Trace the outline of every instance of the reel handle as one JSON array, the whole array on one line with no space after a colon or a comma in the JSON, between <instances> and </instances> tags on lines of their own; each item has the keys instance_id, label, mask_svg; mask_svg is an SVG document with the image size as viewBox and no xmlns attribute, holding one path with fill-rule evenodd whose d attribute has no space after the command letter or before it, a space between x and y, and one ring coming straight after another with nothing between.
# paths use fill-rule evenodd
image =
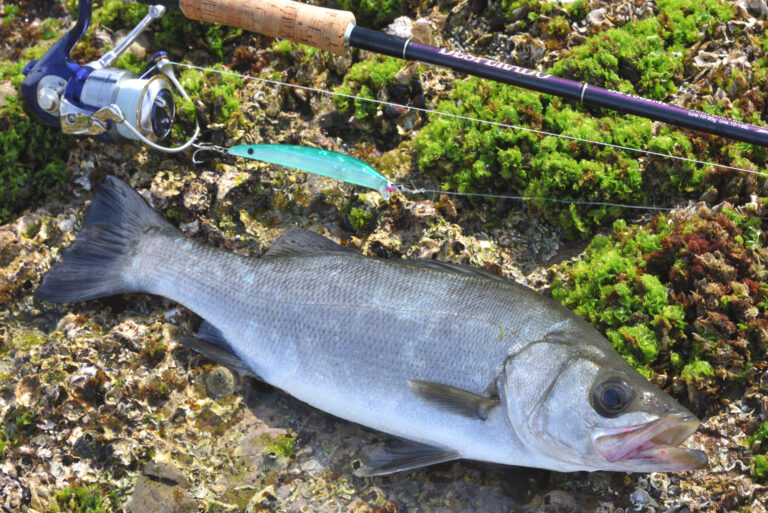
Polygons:
<instances>
[{"instance_id":1,"label":"reel handle","mask_svg":"<svg viewBox=\"0 0 768 513\"><path fill-rule=\"evenodd\" d=\"M179 0L179 6L185 16L191 19L218 23L251 31L273 37L278 37L305 44L340 55L346 54L345 35L355 24L354 14L348 11L343 11L304 4L291 0Z\"/></svg>"}]
</instances>

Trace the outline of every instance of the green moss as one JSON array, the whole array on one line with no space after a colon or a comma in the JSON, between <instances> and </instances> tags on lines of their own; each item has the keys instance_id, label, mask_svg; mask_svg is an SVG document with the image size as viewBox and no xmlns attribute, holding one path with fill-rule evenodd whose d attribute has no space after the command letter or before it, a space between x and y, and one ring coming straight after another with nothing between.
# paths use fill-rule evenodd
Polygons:
<instances>
[{"instance_id":1,"label":"green moss","mask_svg":"<svg viewBox=\"0 0 768 513\"><path fill-rule=\"evenodd\" d=\"M367 228L371 221L373 217L372 213L366 210L356 207L352 208L349 214L349 220L354 229L359 231Z\"/></svg>"},{"instance_id":2,"label":"green moss","mask_svg":"<svg viewBox=\"0 0 768 513\"><path fill-rule=\"evenodd\" d=\"M272 46L274 49L285 57L289 56L293 48L293 43L289 40L285 39L281 39L275 41Z\"/></svg>"},{"instance_id":3,"label":"green moss","mask_svg":"<svg viewBox=\"0 0 768 513\"><path fill-rule=\"evenodd\" d=\"M228 61L228 57L233 52L236 45L240 43L240 39L243 33L242 29L203 22L194 21L187 18L179 11L171 11L153 23L154 42L157 48L167 50L172 54L183 55L193 48L206 50L218 61Z\"/></svg>"},{"instance_id":4,"label":"green moss","mask_svg":"<svg viewBox=\"0 0 768 513\"><path fill-rule=\"evenodd\" d=\"M434 116L413 140L421 172L442 178L442 188L465 192L501 192L537 198L554 198L567 201L643 204L647 202L645 178L635 154L612 147L600 146L559 137L541 135L445 116ZM650 120L609 113L600 118L592 118L562 99L474 78L470 78L457 83L449 101L440 102L438 110L466 118L484 119L496 123L518 126L609 144L651 149L688 157L696 157L690 141L670 127L662 128L660 135L652 137ZM542 200L529 203L530 210L566 230L573 237L590 237L595 228L622 215L622 208L605 205L556 205ZM666 189L689 193L700 188L704 173L688 162L661 160L652 170L663 176Z\"/></svg>"},{"instance_id":5,"label":"green moss","mask_svg":"<svg viewBox=\"0 0 768 513\"><path fill-rule=\"evenodd\" d=\"M33 424L37 415L34 411L26 409L22 407L17 407L12 410L6 418L10 422L14 423L17 429L21 430Z\"/></svg>"},{"instance_id":6,"label":"green moss","mask_svg":"<svg viewBox=\"0 0 768 513\"><path fill-rule=\"evenodd\" d=\"M335 92L347 95L353 95L372 99L376 98L375 91L386 88L392 83L395 75L406 64L402 60L391 57L377 56L354 64L346 74L342 85L335 88ZM355 116L361 120L367 120L373 117L381 106L375 103L336 96L334 100L338 111L347 112L353 108Z\"/></svg>"},{"instance_id":7,"label":"green moss","mask_svg":"<svg viewBox=\"0 0 768 513\"><path fill-rule=\"evenodd\" d=\"M546 27L546 32L554 36L565 37L570 31L570 24L566 18L562 16L557 16L548 23Z\"/></svg>"},{"instance_id":8,"label":"green moss","mask_svg":"<svg viewBox=\"0 0 768 513\"><path fill-rule=\"evenodd\" d=\"M177 223L180 218L180 214L177 210L170 208L166 210L166 217L170 220Z\"/></svg>"},{"instance_id":9,"label":"green moss","mask_svg":"<svg viewBox=\"0 0 768 513\"><path fill-rule=\"evenodd\" d=\"M627 226L624 221L616 221L611 237L596 236L587 249L582 261L559 266L568 278L561 280L554 280L552 287L552 296L604 332L611 343L628 362L646 376L652 375L651 364L655 364L662 355L662 336L672 338L668 335L681 332L686 326L683 309L679 306L670 303L666 288L657 276L644 272L645 254L660 249L660 240L669 229L662 223L657 223L658 233L651 233L637 226ZM676 353L674 366L680 366L680 355Z\"/></svg>"},{"instance_id":10,"label":"green moss","mask_svg":"<svg viewBox=\"0 0 768 513\"><path fill-rule=\"evenodd\" d=\"M756 432L752 435L747 438L747 445L752 445L755 441L759 441L762 443L768 443L768 422L763 422L758 428Z\"/></svg>"},{"instance_id":11,"label":"green moss","mask_svg":"<svg viewBox=\"0 0 768 513\"><path fill-rule=\"evenodd\" d=\"M571 18L575 20L580 20L586 17L586 16L590 11L589 4L589 0L577 0L565 5L566 10Z\"/></svg>"},{"instance_id":12,"label":"green moss","mask_svg":"<svg viewBox=\"0 0 768 513\"><path fill-rule=\"evenodd\" d=\"M339 0L338 5L340 9L352 11L355 15L357 23L363 26L375 29L380 28L388 24L400 15L405 13L405 8L408 4L403 0Z\"/></svg>"},{"instance_id":13,"label":"green moss","mask_svg":"<svg viewBox=\"0 0 768 513\"><path fill-rule=\"evenodd\" d=\"M677 89L674 79L682 73L682 64L679 54L701 40L702 27L707 27L706 33L711 33L718 24L731 18L732 12L729 5L715 0L668 0L657 2L659 12L658 16L629 23L622 27L601 32L587 39L585 43L573 49L568 57L555 63L550 72L556 75L569 77L632 94L638 94L661 100Z\"/></svg>"},{"instance_id":14,"label":"green moss","mask_svg":"<svg viewBox=\"0 0 768 513\"><path fill-rule=\"evenodd\" d=\"M21 331L14 334L13 342L12 345L17 349L21 351L28 351L33 347L41 344L46 341L47 337L41 332L37 330L31 330L27 331Z\"/></svg>"},{"instance_id":15,"label":"green moss","mask_svg":"<svg viewBox=\"0 0 768 513\"><path fill-rule=\"evenodd\" d=\"M527 11L529 15L532 13L537 15L540 14L548 14L552 11L553 7L550 2L541 2L537 0L502 0L501 5L501 12L510 15L516 12L520 9Z\"/></svg>"},{"instance_id":16,"label":"green moss","mask_svg":"<svg viewBox=\"0 0 768 513\"><path fill-rule=\"evenodd\" d=\"M697 378L708 377L714 376L714 370L708 361L700 360L694 360L684 366L681 372L681 377L682 377L688 380L693 380Z\"/></svg>"},{"instance_id":17,"label":"green moss","mask_svg":"<svg viewBox=\"0 0 768 513\"><path fill-rule=\"evenodd\" d=\"M46 384L51 385L57 385L64 382L68 375L62 371L58 370L50 370L45 373L43 380Z\"/></svg>"},{"instance_id":18,"label":"green moss","mask_svg":"<svg viewBox=\"0 0 768 513\"><path fill-rule=\"evenodd\" d=\"M286 458L291 457L295 451L295 437L289 434L285 434L276 438L266 445L265 452L277 455Z\"/></svg>"},{"instance_id":19,"label":"green moss","mask_svg":"<svg viewBox=\"0 0 768 513\"><path fill-rule=\"evenodd\" d=\"M239 116L241 103L238 95L243 85L243 79L231 75L212 72L203 72L193 69L185 69L181 74L179 79L182 86L192 98L199 98L208 106L211 111L213 122L228 122L230 118ZM194 114L195 107L190 101L186 104L182 103L180 110L183 115L191 118ZM224 71L224 67L220 64L216 64L211 68Z\"/></svg>"},{"instance_id":20,"label":"green moss","mask_svg":"<svg viewBox=\"0 0 768 513\"><path fill-rule=\"evenodd\" d=\"M125 52L116 61L114 65L115 67L128 70L140 75L143 73L146 67L146 63L139 59L135 54L129 52Z\"/></svg>"},{"instance_id":21,"label":"green moss","mask_svg":"<svg viewBox=\"0 0 768 513\"><path fill-rule=\"evenodd\" d=\"M21 13L21 8L17 5L13 4L9 4L4 6L4 10L5 14L2 19L1 23L6 24L10 23L16 19Z\"/></svg>"},{"instance_id":22,"label":"green moss","mask_svg":"<svg viewBox=\"0 0 768 513\"><path fill-rule=\"evenodd\" d=\"M310 66L313 64L315 55L322 51L318 49L302 43L294 43L286 39L282 39L280 40L276 40L272 43L272 47L282 58L292 58L294 62L300 62L306 65Z\"/></svg>"},{"instance_id":23,"label":"green moss","mask_svg":"<svg viewBox=\"0 0 768 513\"><path fill-rule=\"evenodd\" d=\"M684 159L718 160L723 145L708 145L675 127L663 126L652 134L652 121L608 111L589 110L564 100L473 78L457 82L449 100L437 106L446 113L563 135L574 139L547 136L481 124L464 119L433 116L413 140L421 172L440 178L442 188L464 192L504 193L568 201L643 204L650 202L648 191L692 198L701 196L709 170ZM630 93L662 100L677 91L684 75L682 54L704 36L732 17L731 6L715 1L667 0L659 3L659 14L593 35L553 66L548 72ZM571 237L589 238L597 228L626 213L617 207L602 205L556 205L544 200L529 202L530 211L565 229ZM545 13L551 19L538 29L555 37L575 18L586 15L588 2L575 3L568 8L567 15L549 16L553 5L529 0L505 0L500 11L528 23L542 24ZM768 153L753 145L731 144L726 151L734 165L757 169ZM639 148L683 158L679 160L654 158L639 160L634 152L579 141L583 139L606 144ZM760 125L760 109L752 109L732 116ZM371 97L378 89L368 83L358 90ZM370 116L376 109L359 105L360 116ZM351 108L351 100L341 101L345 108ZM348 86L343 92L357 92ZM719 154L707 155L707 148ZM711 181L707 186L721 187Z\"/></svg>"},{"instance_id":24,"label":"green moss","mask_svg":"<svg viewBox=\"0 0 768 513\"><path fill-rule=\"evenodd\" d=\"M66 179L66 158L72 139L61 134L60 130L45 125L36 119L31 119L25 111L20 96L5 96L6 104L0 108L0 195L3 199L0 203L0 224L10 222L24 210L36 202L46 199L53 199L61 195L65 189ZM0 75L18 87L23 80L22 70L25 62L0 63Z\"/></svg>"},{"instance_id":25,"label":"green moss","mask_svg":"<svg viewBox=\"0 0 768 513\"><path fill-rule=\"evenodd\" d=\"M757 454L753 457L752 466L752 471L757 477L762 478L768 478L768 455Z\"/></svg>"},{"instance_id":26,"label":"green moss","mask_svg":"<svg viewBox=\"0 0 768 513\"><path fill-rule=\"evenodd\" d=\"M50 503L49 510L52 513L103 513L114 510L117 505L117 498L115 494L108 495L105 499L103 490L96 487L70 486L62 490L56 492Z\"/></svg>"},{"instance_id":27,"label":"green moss","mask_svg":"<svg viewBox=\"0 0 768 513\"><path fill-rule=\"evenodd\" d=\"M149 6L134 2L124 2L117 0L103 0L99 6L97 1L92 13L92 25L108 27L113 30L117 30L126 28L131 29L139 23L146 14Z\"/></svg>"},{"instance_id":28,"label":"green moss","mask_svg":"<svg viewBox=\"0 0 768 513\"><path fill-rule=\"evenodd\" d=\"M167 345L161 340L148 340L140 353L140 357L148 366L153 367L160 363L165 356L167 349Z\"/></svg>"}]
</instances>

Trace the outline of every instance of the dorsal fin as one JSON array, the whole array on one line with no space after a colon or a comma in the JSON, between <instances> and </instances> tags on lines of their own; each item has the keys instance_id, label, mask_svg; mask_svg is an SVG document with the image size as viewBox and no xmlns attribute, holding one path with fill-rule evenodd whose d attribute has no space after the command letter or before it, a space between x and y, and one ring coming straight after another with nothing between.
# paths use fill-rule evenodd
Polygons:
<instances>
[{"instance_id":1,"label":"dorsal fin","mask_svg":"<svg viewBox=\"0 0 768 513\"><path fill-rule=\"evenodd\" d=\"M269 258L293 256L302 256L320 254L326 254L330 252L355 253L351 249L341 246L334 242L322 236L311 231L295 227L292 227L285 231L281 236L269 249L262 258Z\"/></svg>"}]
</instances>

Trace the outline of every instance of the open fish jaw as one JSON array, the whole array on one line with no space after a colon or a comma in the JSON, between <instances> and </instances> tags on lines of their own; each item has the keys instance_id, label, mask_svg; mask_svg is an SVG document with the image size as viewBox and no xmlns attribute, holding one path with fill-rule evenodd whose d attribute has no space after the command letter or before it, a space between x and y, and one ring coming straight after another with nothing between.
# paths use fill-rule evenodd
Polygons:
<instances>
[{"instance_id":1,"label":"open fish jaw","mask_svg":"<svg viewBox=\"0 0 768 513\"><path fill-rule=\"evenodd\" d=\"M695 470L705 467L707 463L707 456L701 451L679 447L697 428L700 423L694 416L677 416L663 417L645 424L616 429L603 429L595 439L596 450L610 463L624 465L628 471L651 472L665 472Z\"/></svg>"}]
</instances>

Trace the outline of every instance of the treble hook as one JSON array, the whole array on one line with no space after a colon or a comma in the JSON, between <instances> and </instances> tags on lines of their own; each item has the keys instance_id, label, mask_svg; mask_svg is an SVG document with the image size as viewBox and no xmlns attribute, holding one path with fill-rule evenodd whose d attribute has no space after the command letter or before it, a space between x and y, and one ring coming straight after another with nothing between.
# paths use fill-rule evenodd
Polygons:
<instances>
[{"instance_id":1,"label":"treble hook","mask_svg":"<svg viewBox=\"0 0 768 513\"><path fill-rule=\"evenodd\" d=\"M228 149L222 146L215 145L208 143L197 143L192 146L197 149L192 153L192 162L195 164L202 164L207 161L199 159L197 156L199 152L209 151L217 153L221 155L228 155Z\"/></svg>"}]
</instances>

